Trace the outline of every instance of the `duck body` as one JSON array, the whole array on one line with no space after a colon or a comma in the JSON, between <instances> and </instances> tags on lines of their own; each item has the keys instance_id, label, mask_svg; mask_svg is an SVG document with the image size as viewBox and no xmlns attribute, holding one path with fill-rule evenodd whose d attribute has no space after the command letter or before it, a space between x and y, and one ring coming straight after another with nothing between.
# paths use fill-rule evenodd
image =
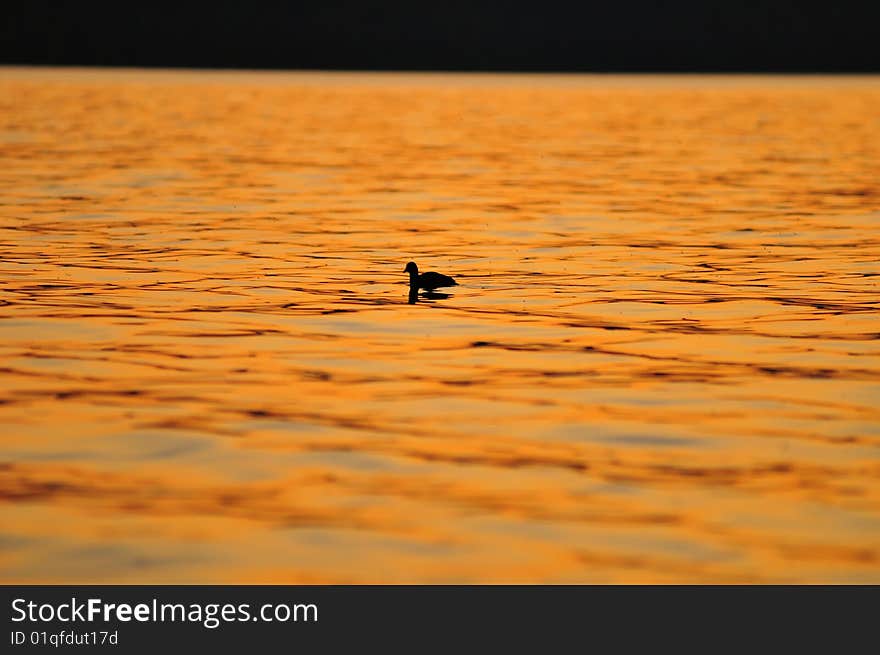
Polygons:
<instances>
[{"instance_id":1,"label":"duck body","mask_svg":"<svg viewBox=\"0 0 880 655\"><path fill-rule=\"evenodd\" d=\"M425 289L429 292L441 287L457 286L458 284L452 277L431 271L432 272L419 273L417 265L413 262L409 262L404 271L409 273L410 277L410 286L411 290Z\"/></svg>"}]
</instances>

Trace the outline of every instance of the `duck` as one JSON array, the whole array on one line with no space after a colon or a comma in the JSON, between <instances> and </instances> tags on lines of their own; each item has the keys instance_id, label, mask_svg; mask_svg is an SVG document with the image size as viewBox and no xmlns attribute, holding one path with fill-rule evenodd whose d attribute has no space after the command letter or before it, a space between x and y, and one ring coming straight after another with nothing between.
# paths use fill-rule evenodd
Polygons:
<instances>
[{"instance_id":1,"label":"duck","mask_svg":"<svg viewBox=\"0 0 880 655\"><path fill-rule=\"evenodd\" d=\"M458 284L452 277L434 272L419 273L418 267L415 262L410 261L405 267L404 272L408 272L410 276L410 287L411 291L420 289L424 289L430 292L437 288L453 286L458 286Z\"/></svg>"}]
</instances>

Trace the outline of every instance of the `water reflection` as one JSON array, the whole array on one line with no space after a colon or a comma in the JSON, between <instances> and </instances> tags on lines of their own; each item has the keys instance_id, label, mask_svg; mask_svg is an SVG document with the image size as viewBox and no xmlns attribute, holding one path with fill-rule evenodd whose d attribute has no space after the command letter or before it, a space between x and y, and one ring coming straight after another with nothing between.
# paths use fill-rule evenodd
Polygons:
<instances>
[{"instance_id":1,"label":"water reflection","mask_svg":"<svg viewBox=\"0 0 880 655\"><path fill-rule=\"evenodd\" d=\"M418 289L410 288L408 296L408 304L416 304L420 299L435 300L444 300L450 298L452 294L443 293L439 292L423 291L420 296Z\"/></svg>"},{"instance_id":2,"label":"water reflection","mask_svg":"<svg viewBox=\"0 0 880 655\"><path fill-rule=\"evenodd\" d=\"M0 574L6 582L880 582L878 339L880 92L876 79L651 79L566 77L564 83L540 80L370 77L349 86L317 77L213 74L209 85L195 73L64 74L46 70L0 76L0 231L0 501L3 505ZM402 255L467 281L460 293L407 294L424 308L402 308Z\"/></svg>"}]
</instances>

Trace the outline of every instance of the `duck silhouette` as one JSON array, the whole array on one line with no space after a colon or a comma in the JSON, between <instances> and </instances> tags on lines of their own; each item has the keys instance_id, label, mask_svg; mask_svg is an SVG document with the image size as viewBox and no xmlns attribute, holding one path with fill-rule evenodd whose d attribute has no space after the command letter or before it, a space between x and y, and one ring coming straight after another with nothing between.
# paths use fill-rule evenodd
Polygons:
<instances>
[{"instance_id":1,"label":"duck silhouette","mask_svg":"<svg viewBox=\"0 0 880 655\"><path fill-rule=\"evenodd\" d=\"M417 291L424 288L429 294L439 287L459 286L452 277L434 272L419 273L417 264L411 261L405 267L404 272L408 272L410 276L410 292Z\"/></svg>"}]
</instances>

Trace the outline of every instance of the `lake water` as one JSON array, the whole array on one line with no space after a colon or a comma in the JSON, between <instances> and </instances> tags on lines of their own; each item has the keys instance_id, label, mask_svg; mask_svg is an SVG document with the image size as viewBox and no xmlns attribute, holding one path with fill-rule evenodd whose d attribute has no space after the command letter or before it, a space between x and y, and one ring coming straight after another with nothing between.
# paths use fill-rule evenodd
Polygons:
<instances>
[{"instance_id":1,"label":"lake water","mask_svg":"<svg viewBox=\"0 0 880 655\"><path fill-rule=\"evenodd\" d=\"M117 71L5 68L0 70L0 574L2 582L310 583L415 582L880 582L880 77L520 76ZM447 297L408 299L405 265L410 260L459 280Z\"/></svg>"}]
</instances>

